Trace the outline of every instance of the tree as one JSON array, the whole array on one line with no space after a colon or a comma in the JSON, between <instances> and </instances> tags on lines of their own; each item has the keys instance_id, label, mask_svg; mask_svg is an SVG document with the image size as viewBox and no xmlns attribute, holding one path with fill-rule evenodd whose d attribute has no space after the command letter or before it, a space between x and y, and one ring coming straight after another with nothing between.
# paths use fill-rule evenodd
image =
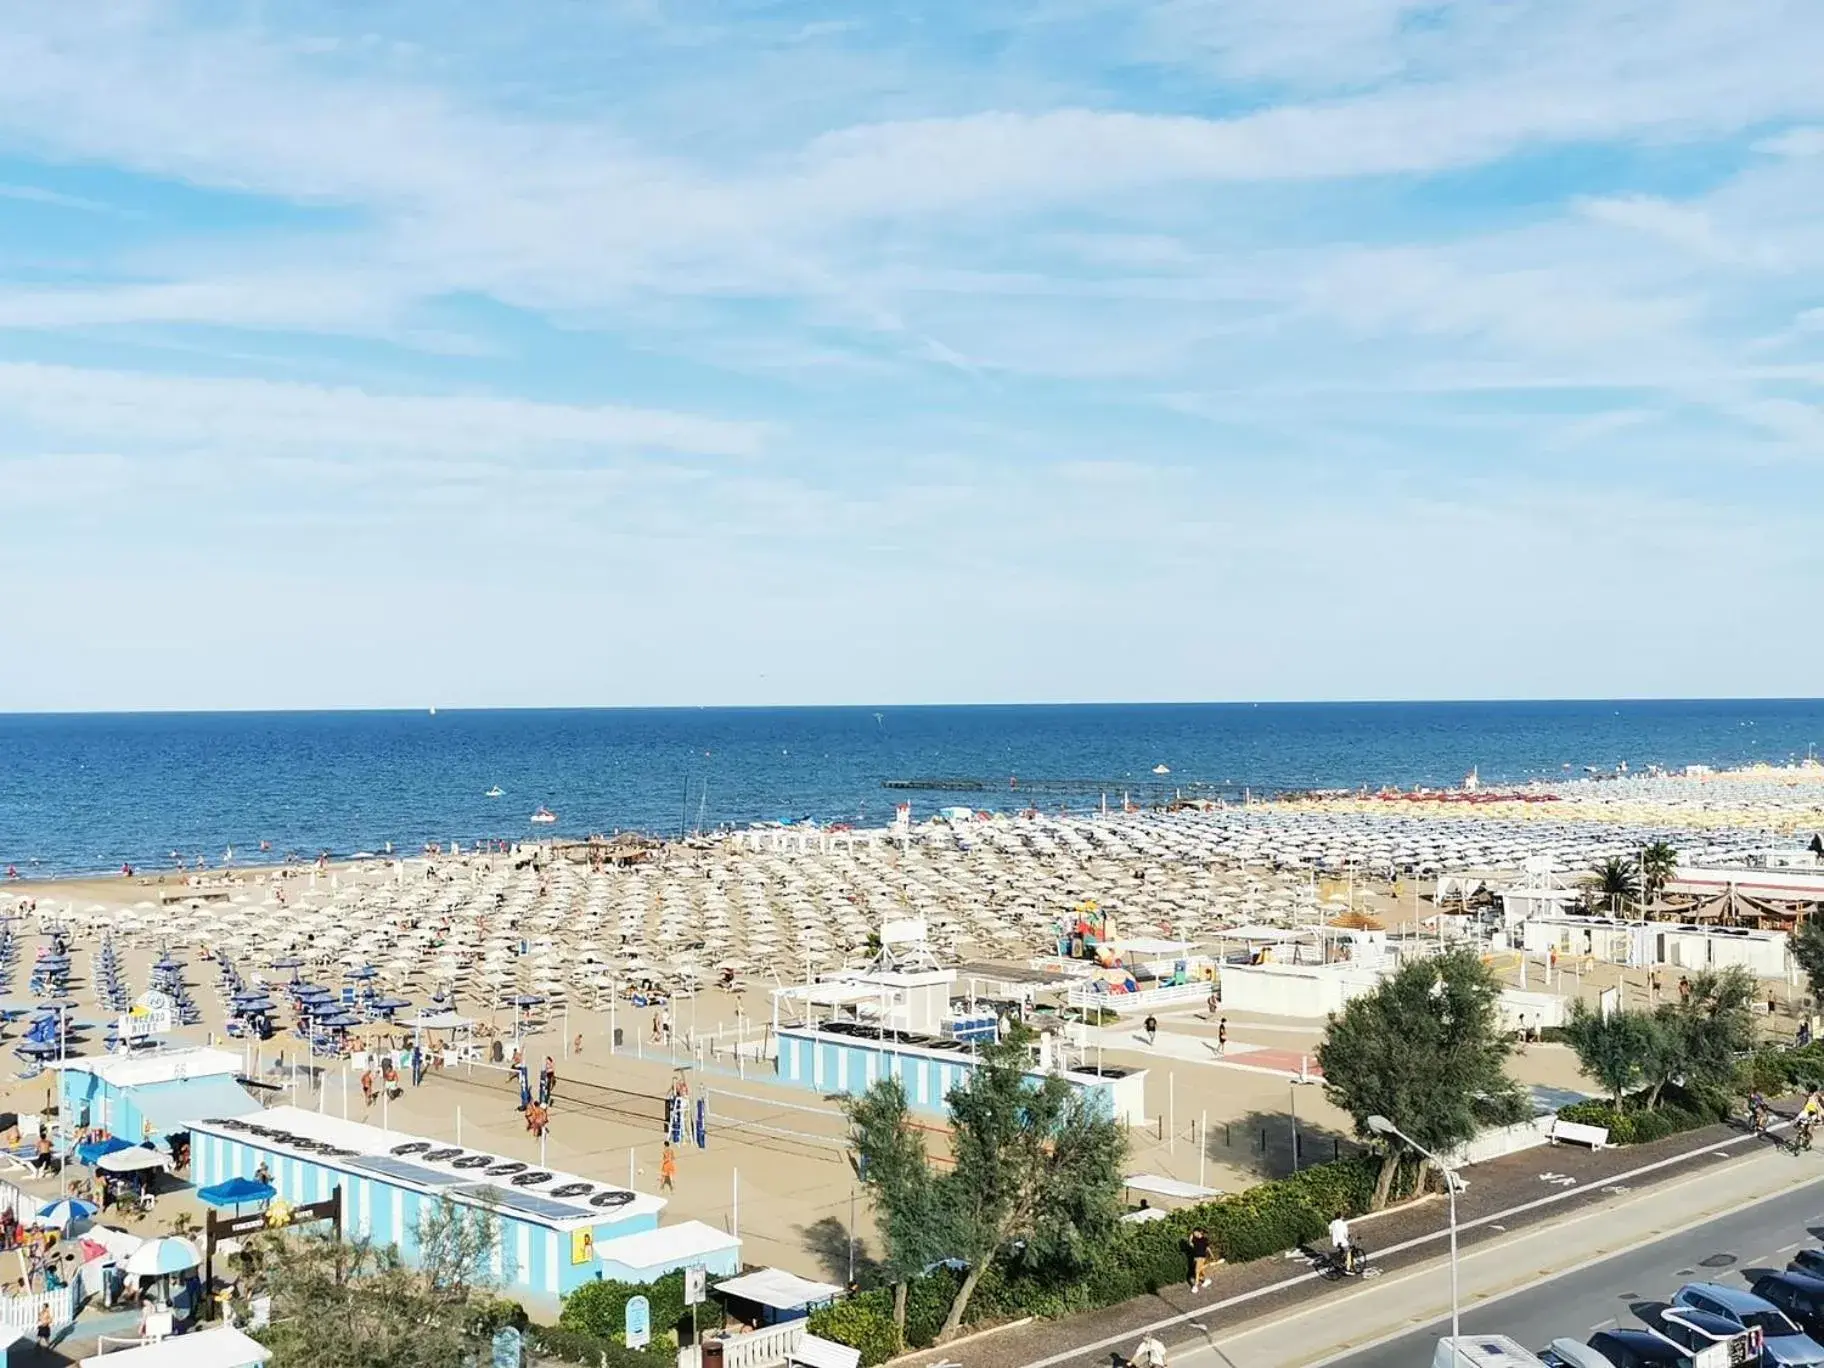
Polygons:
<instances>
[{"instance_id":1,"label":"tree","mask_svg":"<svg viewBox=\"0 0 1824 1368\"><path fill-rule=\"evenodd\" d=\"M1616 1011L1604 1017L1582 1001L1576 1001L1564 1030L1566 1040L1577 1055L1583 1071L1603 1085L1618 1109L1624 1097L1643 1085L1649 1061L1655 1057L1658 1047L1654 1036L1660 1025L1654 1017L1644 1012Z\"/></svg>"},{"instance_id":2,"label":"tree","mask_svg":"<svg viewBox=\"0 0 1824 1368\"><path fill-rule=\"evenodd\" d=\"M1663 1004L1654 1015L1658 1027L1653 1040L1654 1048L1646 1061L1647 1107L1653 1109L1667 1084L1677 1082L1690 1089L1725 1090L1735 1079L1741 1058L1754 1047L1753 1001L1755 981L1744 967L1733 966L1720 972L1702 971L1690 977L1690 994L1685 1000Z\"/></svg>"},{"instance_id":3,"label":"tree","mask_svg":"<svg viewBox=\"0 0 1824 1368\"><path fill-rule=\"evenodd\" d=\"M943 1173L933 1172L921 1146L908 1142L903 1093L892 1079L874 1084L858 1122L851 1111L851 1139L876 1200L890 1266L901 1277L936 1256L959 1260L967 1267L938 1336L943 1341L956 1335L978 1282L997 1258L1012 1257L1028 1268L1080 1266L1112 1234L1118 1216L1126 1136L1099 1099L1075 1089L1060 1076L1030 1077L1029 1031L1017 1027L1004 1040L983 1046L974 1069L946 1097L952 1128L952 1167Z\"/></svg>"},{"instance_id":4,"label":"tree","mask_svg":"<svg viewBox=\"0 0 1824 1368\"><path fill-rule=\"evenodd\" d=\"M938 1194L922 1135L913 1122L903 1085L897 1077L889 1076L846 1104L851 1145L857 1157L858 1175L874 1197L884 1252L882 1264L894 1287L893 1321L902 1336L904 1332L908 1281L945 1256L944 1231L935 1211Z\"/></svg>"},{"instance_id":5,"label":"tree","mask_svg":"<svg viewBox=\"0 0 1824 1368\"><path fill-rule=\"evenodd\" d=\"M1586 880L1586 887L1594 905L1619 915L1629 901L1639 902L1641 884L1634 863L1618 857L1611 857L1595 868Z\"/></svg>"},{"instance_id":6,"label":"tree","mask_svg":"<svg viewBox=\"0 0 1824 1368\"><path fill-rule=\"evenodd\" d=\"M463 1361L469 1350L467 1308L471 1295L481 1287L486 1258L497 1242L497 1223L489 1212L478 1212L445 1199L420 1222L418 1267L406 1267L394 1247L378 1249L369 1241L285 1231L267 1235L256 1245L247 1294L268 1291L273 1299L272 1325L261 1334L278 1368L441 1368Z\"/></svg>"},{"instance_id":7,"label":"tree","mask_svg":"<svg viewBox=\"0 0 1824 1368\"><path fill-rule=\"evenodd\" d=\"M1648 900L1657 899L1676 871L1679 851L1663 840L1657 840L1645 847L1639 861L1641 882Z\"/></svg>"},{"instance_id":8,"label":"tree","mask_svg":"<svg viewBox=\"0 0 1824 1368\"><path fill-rule=\"evenodd\" d=\"M1815 1000L1824 998L1824 923L1815 914L1804 916L1791 939L1790 946L1792 955L1807 976L1809 990Z\"/></svg>"},{"instance_id":9,"label":"tree","mask_svg":"<svg viewBox=\"0 0 1824 1368\"><path fill-rule=\"evenodd\" d=\"M1367 1143L1384 1145L1382 1166L1373 1199L1374 1210L1384 1206L1407 1147L1395 1137L1378 1136L1368 1124L1370 1116L1384 1116L1428 1150L1442 1153L1470 1139L1480 1127L1480 1113L1518 1105L1518 1089L1503 1069L1508 1043L1497 1013L1501 985L1475 952L1465 949L1405 964L1373 990L1332 1014L1318 1054L1330 1100L1353 1117L1357 1136Z\"/></svg>"}]
</instances>

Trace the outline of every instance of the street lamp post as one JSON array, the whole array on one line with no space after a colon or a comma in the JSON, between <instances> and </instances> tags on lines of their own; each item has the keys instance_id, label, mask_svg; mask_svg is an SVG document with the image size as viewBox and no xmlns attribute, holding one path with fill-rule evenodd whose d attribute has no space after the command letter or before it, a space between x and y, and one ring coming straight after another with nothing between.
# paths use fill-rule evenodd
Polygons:
<instances>
[{"instance_id":1,"label":"street lamp post","mask_svg":"<svg viewBox=\"0 0 1824 1368\"><path fill-rule=\"evenodd\" d=\"M1385 1117L1377 1114L1368 1117L1368 1127L1378 1135L1396 1137L1432 1162L1445 1177L1449 1204L1449 1248L1452 1356L1452 1365L1461 1365L1463 1361L1460 1345L1460 1323L1456 1195L1461 1181L1457 1174L1443 1160L1407 1135Z\"/></svg>"}]
</instances>

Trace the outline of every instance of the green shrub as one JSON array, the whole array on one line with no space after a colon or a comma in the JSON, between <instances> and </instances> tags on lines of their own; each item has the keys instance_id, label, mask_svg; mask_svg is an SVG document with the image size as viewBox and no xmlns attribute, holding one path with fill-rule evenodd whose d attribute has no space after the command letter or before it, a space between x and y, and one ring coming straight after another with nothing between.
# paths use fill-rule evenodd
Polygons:
<instances>
[{"instance_id":1,"label":"green shrub","mask_svg":"<svg viewBox=\"0 0 1824 1368\"><path fill-rule=\"evenodd\" d=\"M1624 1099L1624 1109L1618 1113L1611 1102L1593 1099L1575 1103L1559 1109L1557 1116L1565 1121L1604 1127L1609 1131L1609 1143L1616 1145L1644 1144L1727 1119L1730 1109L1729 1099L1714 1094L1669 1087L1662 1091L1658 1107L1648 1111L1640 1095Z\"/></svg>"},{"instance_id":2,"label":"green shrub","mask_svg":"<svg viewBox=\"0 0 1824 1368\"><path fill-rule=\"evenodd\" d=\"M883 1313L865 1294L812 1312L807 1327L810 1333L859 1350L862 1368L871 1368L895 1356L900 1350L899 1336L891 1317L889 1293L889 1310Z\"/></svg>"},{"instance_id":3,"label":"green shrub","mask_svg":"<svg viewBox=\"0 0 1824 1368\"><path fill-rule=\"evenodd\" d=\"M520 1303L509 1298L483 1295L471 1300L466 1309L469 1333L477 1338L490 1337L500 1329L510 1327L525 1331L529 1323L528 1313Z\"/></svg>"},{"instance_id":4,"label":"green shrub","mask_svg":"<svg viewBox=\"0 0 1824 1368\"><path fill-rule=\"evenodd\" d=\"M653 1339L678 1341L681 1328L691 1325L691 1312L684 1302L684 1274L680 1269L649 1284L632 1284L603 1279L585 1284L565 1297L559 1320L560 1327L577 1330L619 1344L623 1338L626 1304L633 1296L646 1295L650 1306ZM712 1301L698 1306L696 1324L700 1332L722 1327L727 1315L721 1305Z\"/></svg>"},{"instance_id":5,"label":"green shrub","mask_svg":"<svg viewBox=\"0 0 1824 1368\"><path fill-rule=\"evenodd\" d=\"M912 1280L908 1283L904 1337L908 1348L926 1349L934 1343L960 1285L960 1279L949 1268L940 1266L921 1277ZM891 1313L891 1295L889 1290L887 1300L889 1317Z\"/></svg>"},{"instance_id":6,"label":"green shrub","mask_svg":"<svg viewBox=\"0 0 1824 1368\"><path fill-rule=\"evenodd\" d=\"M545 1326L529 1325L524 1328L525 1344L533 1356L584 1365L588 1368L676 1368L670 1356L629 1349L619 1343L579 1330L562 1326Z\"/></svg>"}]
</instances>

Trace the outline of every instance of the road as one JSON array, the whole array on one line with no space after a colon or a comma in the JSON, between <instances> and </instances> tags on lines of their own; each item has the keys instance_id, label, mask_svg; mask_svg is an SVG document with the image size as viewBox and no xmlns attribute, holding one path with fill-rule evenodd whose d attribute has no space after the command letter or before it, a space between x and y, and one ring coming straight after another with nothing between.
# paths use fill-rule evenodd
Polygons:
<instances>
[{"instance_id":1,"label":"road","mask_svg":"<svg viewBox=\"0 0 1824 1368\"><path fill-rule=\"evenodd\" d=\"M1635 1310L1663 1304L1684 1282L1708 1280L1740 1285L1765 1271L1783 1269L1795 1248L1824 1239L1824 1190L1813 1184L1754 1205L1573 1272L1561 1274L1462 1316L1464 1334L1502 1333L1535 1350L1564 1335L1582 1341L1598 1330L1619 1326L1641 1328ZM1331 1368L1420 1368L1431 1363L1436 1340L1450 1331L1447 1318L1385 1343L1329 1362ZM1198 1358L1220 1362L1220 1350L1173 1357L1174 1365Z\"/></svg>"}]
</instances>

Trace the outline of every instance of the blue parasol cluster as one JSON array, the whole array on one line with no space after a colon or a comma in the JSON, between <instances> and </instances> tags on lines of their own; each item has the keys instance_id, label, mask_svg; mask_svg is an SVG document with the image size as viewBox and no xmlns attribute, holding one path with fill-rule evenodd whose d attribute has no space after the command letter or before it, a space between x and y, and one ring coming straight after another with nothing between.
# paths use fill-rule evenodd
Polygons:
<instances>
[{"instance_id":1,"label":"blue parasol cluster","mask_svg":"<svg viewBox=\"0 0 1824 1368\"><path fill-rule=\"evenodd\" d=\"M341 1035L352 1027L390 1020L395 1013L410 1006L410 1000L383 992L378 985L379 971L372 965L356 965L342 974L348 982L336 988L304 980L299 971L305 966L303 958L287 954L268 961L273 969L292 971L290 981L276 986L249 983L232 960L221 958L219 990L222 996L231 1036L253 1035L267 1040L280 1029L281 1016L287 1012L296 1020L295 1034L310 1041L313 1053L330 1056L342 1053Z\"/></svg>"}]
</instances>

